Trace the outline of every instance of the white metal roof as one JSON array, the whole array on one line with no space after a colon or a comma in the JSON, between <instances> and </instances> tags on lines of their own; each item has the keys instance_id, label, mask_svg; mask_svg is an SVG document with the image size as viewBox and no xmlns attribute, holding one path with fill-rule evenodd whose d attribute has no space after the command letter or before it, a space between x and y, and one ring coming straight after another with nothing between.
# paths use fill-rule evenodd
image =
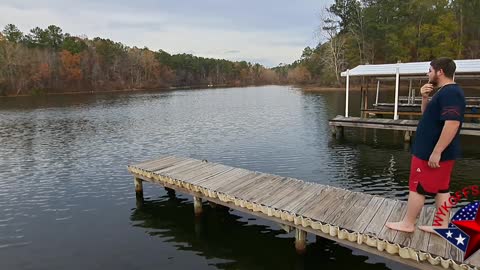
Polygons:
<instances>
[{"instance_id":1,"label":"white metal roof","mask_svg":"<svg viewBox=\"0 0 480 270\"><path fill-rule=\"evenodd\" d=\"M396 69L398 66L400 75L426 75L430 66L430 61L426 62L397 63L393 64L374 64L360 65L354 68L349 70L349 76L390 76L388 75L396 76ZM475 73L480 73L480 59L470 59L468 60L453 60L456 64L456 74ZM346 71L341 72L341 76L346 78Z\"/></svg>"}]
</instances>

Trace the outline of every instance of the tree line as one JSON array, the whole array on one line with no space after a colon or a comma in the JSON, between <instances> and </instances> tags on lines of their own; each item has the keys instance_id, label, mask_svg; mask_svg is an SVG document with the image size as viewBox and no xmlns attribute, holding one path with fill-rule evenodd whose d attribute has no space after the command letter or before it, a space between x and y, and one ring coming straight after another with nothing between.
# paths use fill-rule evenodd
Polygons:
<instances>
[{"instance_id":1,"label":"tree line","mask_svg":"<svg viewBox=\"0 0 480 270\"><path fill-rule=\"evenodd\" d=\"M36 27L25 34L12 24L6 25L0 36L0 95L20 95L82 91L93 92L107 90L142 89L153 89L173 87L218 86L235 86L269 84L316 84L324 86L341 86L340 72L364 63L374 64L402 62L425 61L442 56L458 59L475 59L480 57L480 0L336 0L333 4L322 10L318 32L321 41L314 48L306 47L297 61L268 69L261 65L242 61L235 62L222 59L203 58L188 54L170 54L162 50L154 51L147 48L129 47L121 43L98 37L90 39L84 36L75 36L63 32L59 26L51 25L44 29Z\"/></svg>"},{"instance_id":2,"label":"tree line","mask_svg":"<svg viewBox=\"0 0 480 270\"><path fill-rule=\"evenodd\" d=\"M323 41L314 48L305 48L300 59L289 65L279 66L275 70L281 75L280 79L285 82L310 83L317 83L323 85L340 85L342 81L339 75L341 71L366 63L375 64L404 62L428 61L434 58L443 56L455 59L480 59L480 0L336 0L333 4L321 12L319 35Z\"/></svg>"},{"instance_id":3,"label":"tree line","mask_svg":"<svg viewBox=\"0 0 480 270\"><path fill-rule=\"evenodd\" d=\"M29 33L25 34L13 24L8 24L0 34L0 95L23 95L57 93L86 91L91 92L110 90L145 89L155 89L171 87L220 86L234 86L277 83L278 78L275 72L260 65L244 61L236 62L220 59L207 58L194 56L190 54L170 54L162 50L154 51L146 48L129 47L121 43L98 37L90 39L84 36L74 36L68 33L64 33L60 27L51 25L44 29L37 27L31 29Z\"/></svg>"}]
</instances>

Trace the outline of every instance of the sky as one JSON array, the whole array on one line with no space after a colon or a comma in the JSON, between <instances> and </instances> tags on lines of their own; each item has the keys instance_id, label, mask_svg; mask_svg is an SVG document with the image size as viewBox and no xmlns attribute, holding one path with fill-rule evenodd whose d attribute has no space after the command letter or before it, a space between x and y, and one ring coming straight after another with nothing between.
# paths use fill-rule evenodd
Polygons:
<instances>
[{"instance_id":1,"label":"sky","mask_svg":"<svg viewBox=\"0 0 480 270\"><path fill-rule=\"evenodd\" d=\"M0 28L10 23L14 24L25 33L37 26L43 28L53 24L60 27L66 32L76 36L85 35L89 38L99 37L111 39L129 46L146 47L155 51L161 49L171 54L186 53L198 56L258 63L268 67L276 66L282 63L291 63L300 57L305 46L315 47L320 40L319 31L321 11L330 5L334 0L241 0L129 0L84 0L80 1L58 0L0 0Z\"/></svg>"}]
</instances>

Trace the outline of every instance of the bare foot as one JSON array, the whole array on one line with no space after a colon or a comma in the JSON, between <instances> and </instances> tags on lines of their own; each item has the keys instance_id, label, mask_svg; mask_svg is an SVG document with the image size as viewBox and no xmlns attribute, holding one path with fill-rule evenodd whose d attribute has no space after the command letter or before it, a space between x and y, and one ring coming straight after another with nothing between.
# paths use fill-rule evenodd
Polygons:
<instances>
[{"instance_id":1,"label":"bare foot","mask_svg":"<svg viewBox=\"0 0 480 270\"><path fill-rule=\"evenodd\" d=\"M400 222L387 222L385 226L393 230L394 230L411 233L412 232L416 229L415 228L414 224L409 224L402 221Z\"/></svg>"},{"instance_id":2,"label":"bare foot","mask_svg":"<svg viewBox=\"0 0 480 270\"><path fill-rule=\"evenodd\" d=\"M437 233L433 230L436 229L440 229L447 228L447 226L418 226L420 230L422 230L429 233Z\"/></svg>"}]
</instances>

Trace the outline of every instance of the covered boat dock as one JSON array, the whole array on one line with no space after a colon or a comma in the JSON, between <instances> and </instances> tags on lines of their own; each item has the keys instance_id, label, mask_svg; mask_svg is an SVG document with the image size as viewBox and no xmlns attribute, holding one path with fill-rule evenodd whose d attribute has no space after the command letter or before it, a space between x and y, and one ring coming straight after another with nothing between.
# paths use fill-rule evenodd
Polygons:
<instances>
[{"instance_id":1,"label":"covered boat dock","mask_svg":"<svg viewBox=\"0 0 480 270\"><path fill-rule=\"evenodd\" d=\"M414 81L421 83L426 83L428 79L427 74L431 62L412 62L410 63L380 64L372 64L360 65L352 69L349 69L341 73L341 77L346 77L345 102L345 114L328 120L334 134L343 134L343 127L355 127L381 129L390 129L401 130L405 132L405 138L408 142L413 131L415 131L418 121L411 118L421 115L420 106L421 98L417 92L412 86ZM360 117L351 117L349 109L350 104L349 101L351 77L356 78L376 78L376 87L375 102L369 108L368 97L368 87L365 91L362 84L361 96ZM480 79L480 59L472 59L468 60L454 60L457 67L454 77L455 80L471 80ZM461 134L479 136L480 134L480 124L476 123L480 115L480 97L466 97L467 105L465 118L471 118L473 123L468 123L469 131L462 131ZM394 98L393 102L379 102L380 90L381 82L394 81ZM401 79L409 82L408 92L407 96L399 96ZM400 120L400 116L408 116L408 121Z\"/></svg>"}]
</instances>

